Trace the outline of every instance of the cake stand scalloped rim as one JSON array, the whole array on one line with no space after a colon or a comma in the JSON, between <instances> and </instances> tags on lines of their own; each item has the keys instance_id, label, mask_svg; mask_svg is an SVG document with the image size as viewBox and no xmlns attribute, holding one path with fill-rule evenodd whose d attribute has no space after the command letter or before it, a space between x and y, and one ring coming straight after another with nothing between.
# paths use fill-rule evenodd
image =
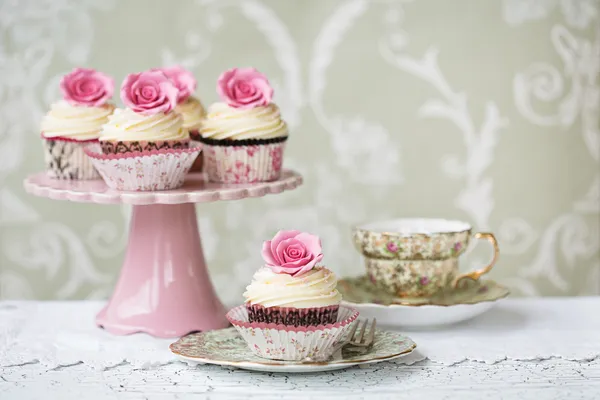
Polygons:
<instances>
[{"instance_id":1,"label":"cake stand scalloped rim","mask_svg":"<svg viewBox=\"0 0 600 400\"><path fill-rule=\"evenodd\" d=\"M229 200L237 200L255 197L262 197L268 194L275 194L294 189L303 183L303 177L298 173L291 170L284 170L282 179L275 181L241 185L237 187L230 185L226 187L207 190L190 190L183 193L180 188L173 191L147 192L122 192L110 189L102 192L78 191L41 185L31 180L45 172L29 175L23 182L26 192L31 194L56 200L69 200L77 202L82 202L104 204L127 204L136 205L169 204L200 203ZM64 185L64 180L59 182Z\"/></svg>"}]
</instances>

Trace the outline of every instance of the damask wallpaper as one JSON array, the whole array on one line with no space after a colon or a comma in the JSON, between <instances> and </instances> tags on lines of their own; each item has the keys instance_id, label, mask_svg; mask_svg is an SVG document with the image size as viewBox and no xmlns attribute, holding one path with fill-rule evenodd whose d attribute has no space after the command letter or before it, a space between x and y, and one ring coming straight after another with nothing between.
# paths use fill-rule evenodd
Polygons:
<instances>
[{"instance_id":1,"label":"damask wallpaper","mask_svg":"<svg viewBox=\"0 0 600 400\"><path fill-rule=\"evenodd\" d=\"M205 251L216 288L225 303L235 303L255 270L261 265L260 244L280 228L296 228L319 234L323 240L326 265L342 276L362 273L362 260L351 244L350 227L357 222L403 216L434 216L469 220L478 229L495 231L500 241L501 259L490 276L510 286L517 295L579 295L600 293L600 0L411 0L288 0L182 0L177 2L156 0L2 0L0 10L0 298L74 299L108 297L123 259L129 208L53 201L25 194L22 179L43 168L38 124L49 104L57 98L59 77L76 66L89 66L110 73L119 83L128 72L178 63L194 71L199 81L198 95L206 105L216 100L215 83L220 71L233 66L255 66L268 76L275 88L275 98L292 130L284 165L302 172L306 182L299 190L264 198L197 205ZM483 263L488 252L477 249L464 265Z\"/></svg>"}]
</instances>

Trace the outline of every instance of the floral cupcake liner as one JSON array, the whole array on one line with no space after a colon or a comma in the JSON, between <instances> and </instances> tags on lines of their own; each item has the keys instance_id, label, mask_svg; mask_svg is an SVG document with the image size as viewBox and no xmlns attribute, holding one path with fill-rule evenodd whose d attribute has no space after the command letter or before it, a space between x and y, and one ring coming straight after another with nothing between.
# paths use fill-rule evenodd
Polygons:
<instances>
[{"instance_id":1,"label":"floral cupcake liner","mask_svg":"<svg viewBox=\"0 0 600 400\"><path fill-rule=\"evenodd\" d=\"M260 305L254 305L246 304L249 322L259 322L281 324L281 325L298 327L299 326L315 326L335 323L337 320L339 305L315 308L270 307L267 308Z\"/></svg>"},{"instance_id":2,"label":"floral cupcake liner","mask_svg":"<svg viewBox=\"0 0 600 400\"><path fill-rule=\"evenodd\" d=\"M92 162L87 156L84 151L85 147L93 143L97 143L97 139L84 141L79 141L68 138L57 137L55 138L43 138L44 155L48 176L56 179L75 180L86 180L101 179Z\"/></svg>"},{"instance_id":3,"label":"floral cupcake liner","mask_svg":"<svg viewBox=\"0 0 600 400\"><path fill-rule=\"evenodd\" d=\"M121 141L101 140L100 143L103 154L121 154L145 152L149 152L162 150L179 149L185 149L190 147L190 140L153 141Z\"/></svg>"},{"instance_id":4,"label":"floral cupcake liner","mask_svg":"<svg viewBox=\"0 0 600 400\"><path fill-rule=\"evenodd\" d=\"M308 357L315 359L325 359L331 356L337 344L343 340L357 319L359 314L357 310L346 306L340 306L336 322L332 324L294 327L271 323L257 322L249 322L247 308L243 305L230 310L225 316L238 331L254 354L263 358L278 360L300 361Z\"/></svg>"},{"instance_id":5,"label":"floral cupcake liner","mask_svg":"<svg viewBox=\"0 0 600 400\"><path fill-rule=\"evenodd\" d=\"M210 181L224 183L251 183L278 180L281 174L285 147L287 137L277 139L233 141L221 140L220 141L203 139L201 141L204 145L203 157L205 165L205 170Z\"/></svg>"},{"instance_id":6,"label":"floral cupcake liner","mask_svg":"<svg viewBox=\"0 0 600 400\"><path fill-rule=\"evenodd\" d=\"M204 155L202 151L197 157L190 170L190 172L202 172L204 164L203 160L204 156ZM192 130L194 131L189 131L190 138L191 140L196 142L200 142L200 134L198 130Z\"/></svg>"},{"instance_id":7,"label":"floral cupcake liner","mask_svg":"<svg viewBox=\"0 0 600 400\"><path fill-rule=\"evenodd\" d=\"M85 148L86 153L108 186L113 189L132 191L155 191L175 189L183 185L185 177L201 150L201 144L193 143L188 149L173 149L138 152L121 154L103 154L100 145L96 144L90 145Z\"/></svg>"}]
</instances>

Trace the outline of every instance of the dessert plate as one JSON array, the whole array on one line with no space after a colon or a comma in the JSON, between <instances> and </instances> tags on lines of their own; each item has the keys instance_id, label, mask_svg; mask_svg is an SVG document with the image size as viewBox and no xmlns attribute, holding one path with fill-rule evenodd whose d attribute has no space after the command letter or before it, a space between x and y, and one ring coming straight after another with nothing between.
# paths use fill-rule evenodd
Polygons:
<instances>
[{"instance_id":1,"label":"dessert plate","mask_svg":"<svg viewBox=\"0 0 600 400\"><path fill-rule=\"evenodd\" d=\"M376 318L380 325L407 329L416 328L437 327L465 321L481 314L493 307L496 301L509 295L510 291L505 287L491 280L481 280L477 281L465 280L461 281L459 287L429 298L400 298L386 293L371 283L367 276L362 276L351 278L341 279L338 283L338 290L343 295L344 303L357 309L360 313L361 318Z\"/></svg>"},{"instance_id":2,"label":"dessert plate","mask_svg":"<svg viewBox=\"0 0 600 400\"><path fill-rule=\"evenodd\" d=\"M234 327L217 330L191 334L181 338L170 346L171 351L183 361L195 363L203 363L263 372L294 373L308 373L337 370L359 365L368 364L391 360L410 353L416 348L416 344L409 338L397 332L377 330L374 343L370 349L366 350L358 348L347 347L338 352L329 360L325 362L301 362L270 360L255 356Z\"/></svg>"}]
</instances>

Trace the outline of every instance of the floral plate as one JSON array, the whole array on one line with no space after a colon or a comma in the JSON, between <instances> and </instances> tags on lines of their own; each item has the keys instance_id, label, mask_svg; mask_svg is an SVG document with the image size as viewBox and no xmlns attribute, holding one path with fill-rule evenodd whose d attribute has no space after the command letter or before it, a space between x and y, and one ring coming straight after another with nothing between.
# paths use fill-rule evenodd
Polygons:
<instances>
[{"instance_id":1,"label":"floral plate","mask_svg":"<svg viewBox=\"0 0 600 400\"><path fill-rule=\"evenodd\" d=\"M362 318L377 318L378 324L385 326L406 328L419 328L446 325L461 322L475 317L490 309L496 301L509 295L509 289L491 280L484 280L474 281L466 279L460 282L459 287L432 297L411 298L407 297L400 298L386 293L374 286L366 276L340 279L337 287L344 299L343 303L358 309Z\"/></svg>"},{"instance_id":2,"label":"floral plate","mask_svg":"<svg viewBox=\"0 0 600 400\"><path fill-rule=\"evenodd\" d=\"M234 327L224 329L191 334L181 338L170 346L171 351L181 359L188 362L212 364L264 372L299 373L308 373L343 369L357 365L374 363L391 360L410 353L416 348L416 344L409 338L396 332L377 330L373 346L368 350L357 348L347 347L337 353L329 360L325 362L299 362L270 360L255 356Z\"/></svg>"}]
</instances>

